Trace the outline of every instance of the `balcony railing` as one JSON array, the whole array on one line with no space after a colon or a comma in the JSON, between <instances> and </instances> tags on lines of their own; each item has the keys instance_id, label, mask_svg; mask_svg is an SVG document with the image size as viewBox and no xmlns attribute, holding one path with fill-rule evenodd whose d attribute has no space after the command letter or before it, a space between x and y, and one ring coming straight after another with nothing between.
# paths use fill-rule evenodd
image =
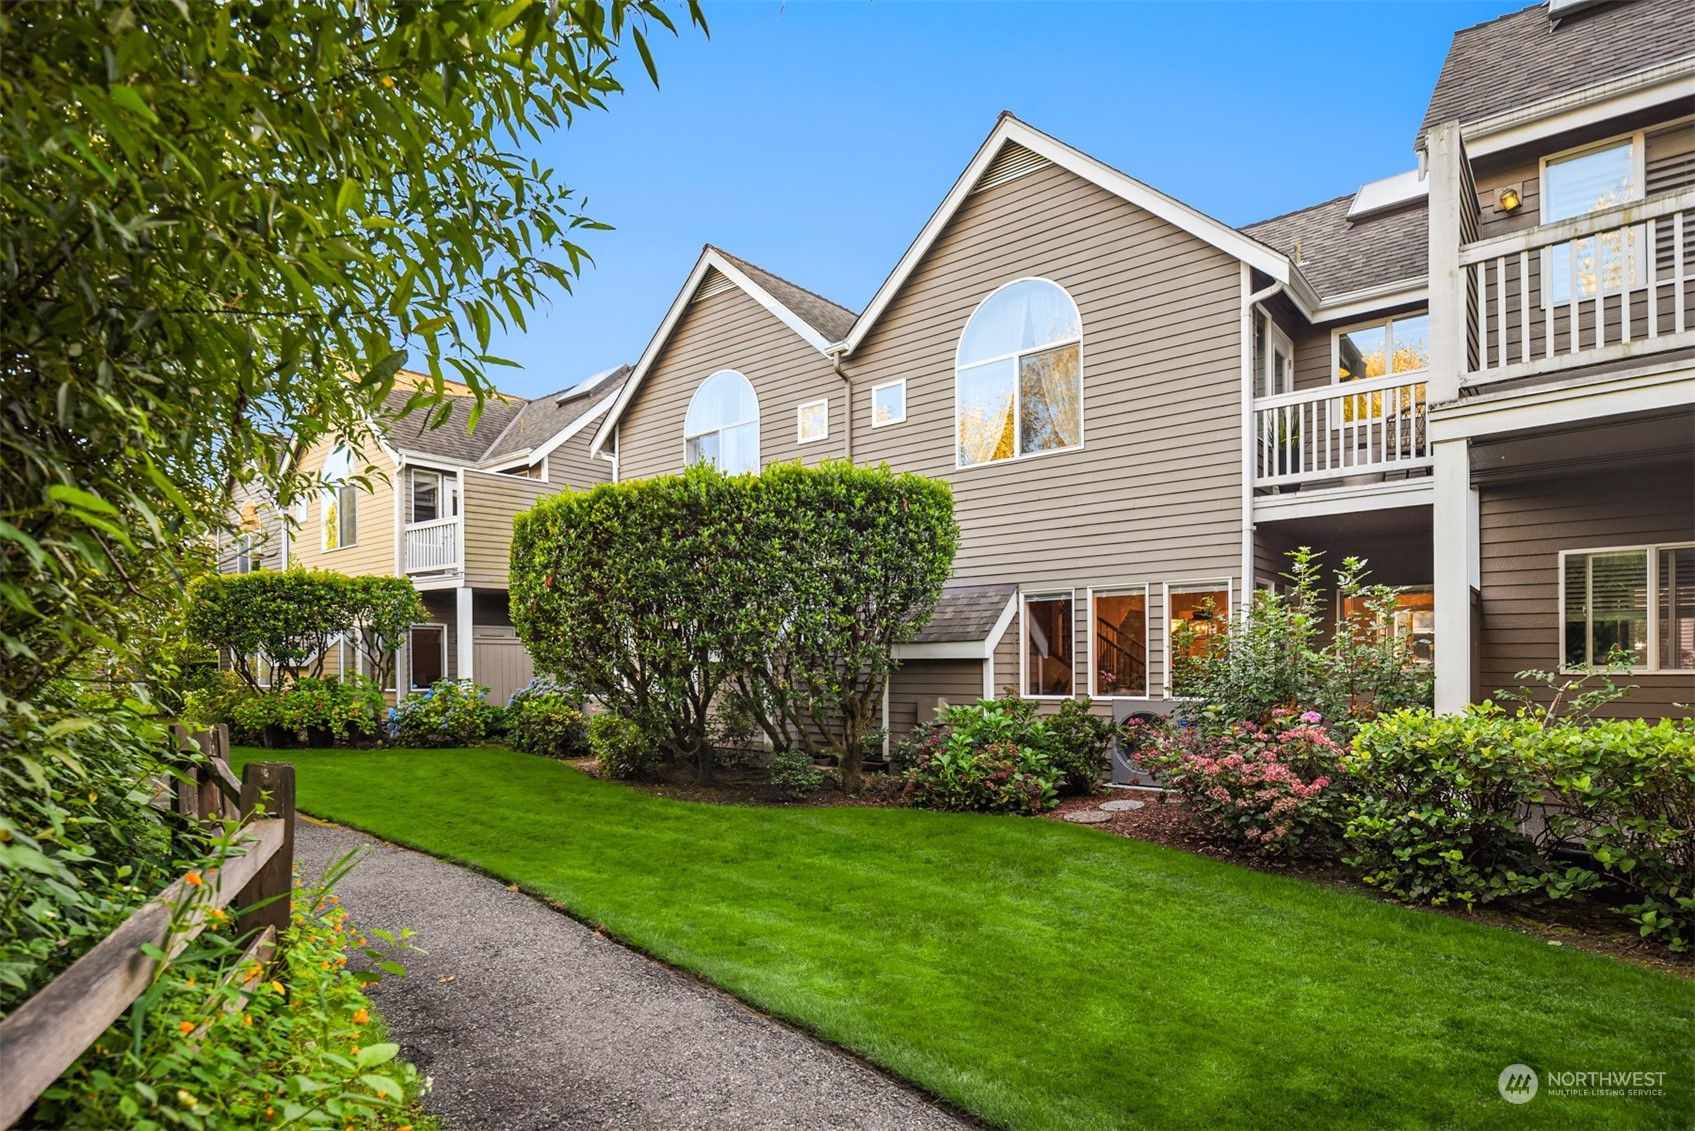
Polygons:
<instances>
[{"instance_id":1,"label":"balcony railing","mask_svg":"<svg viewBox=\"0 0 1695 1131\"><path fill-rule=\"evenodd\" d=\"M1695 228L1695 189L1685 189L1587 215L1461 246L1460 254L1468 332L1465 383L1470 385L1508 380L1565 368L1613 362L1695 345L1695 274Z\"/></svg>"},{"instance_id":2,"label":"balcony railing","mask_svg":"<svg viewBox=\"0 0 1695 1131\"><path fill-rule=\"evenodd\" d=\"M1331 385L1255 400L1253 412L1255 479L1256 486L1284 486L1429 468L1432 461L1427 435L1425 374L1416 373Z\"/></svg>"},{"instance_id":3,"label":"balcony railing","mask_svg":"<svg viewBox=\"0 0 1695 1131\"><path fill-rule=\"evenodd\" d=\"M460 565L460 518L453 517L408 525L405 530L405 568L407 573L434 572L456 570Z\"/></svg>"}]
</instances>

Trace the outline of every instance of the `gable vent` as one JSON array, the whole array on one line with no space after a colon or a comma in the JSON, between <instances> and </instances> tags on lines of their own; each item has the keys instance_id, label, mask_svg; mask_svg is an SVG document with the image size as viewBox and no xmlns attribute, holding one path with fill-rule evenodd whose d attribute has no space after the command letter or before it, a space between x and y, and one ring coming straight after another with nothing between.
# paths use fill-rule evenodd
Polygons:
<instances>
[{"instance_id":1,"label":"gable vent","mask_svg":"<svg viewBox=\"0 0 1695 1131\"><path fill-rule=\"evenodd\" d=\"M694 297L694 301L700 301L730 290L736 286L729 277L715 268L711 268L702 281Z\"/></svg>"},{"instance_id":2,"label":"gable vent","mask_svg":"<svg viewBox=\"0 0 1695 1131\"><path fill-rule=\"evenodd\" d=\"M986 170L972 191L979 192L1008 182L1026 174L1036 171L1051 164L1047 159L1022 146L1010 142L1005 145Z\"/></svg>"}]
</instances>

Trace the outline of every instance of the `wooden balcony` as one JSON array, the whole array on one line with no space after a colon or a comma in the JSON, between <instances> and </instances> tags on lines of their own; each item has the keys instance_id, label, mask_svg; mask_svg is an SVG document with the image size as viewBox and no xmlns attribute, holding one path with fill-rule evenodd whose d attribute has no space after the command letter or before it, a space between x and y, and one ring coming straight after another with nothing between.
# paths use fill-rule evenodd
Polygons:
<instances>
[{"instance_id":1,"label":"wooden balcony","mask_svg":"<svg viewBox=\"0 0 1695 1131\"><path fill-rule=\"evenodd\" d=\"M1462 243L1458 258L1466 332L1461 387L1468 388L1590 366L1623 362L1695 347L1695 189L1682 189L1640 201L1494 238Z\"/></svg>"},{"instance_id":2,"label":"wooden balcony","mask_svg":"<svg viewBox=\"0 0 1695 1131\"><path fill-rule=\"evenodd\" d=\"M406 574L456 572L461 566L461 520L457 517L436 520L408 525L404 532L404 560Z\"/></svg>"},{"instance_id":3,"label":"wooden balcony","mask_svg":"<svg viewBox=\"0 0 1695 1131\"><path fill-rule=\"evenodd\" d=\"M1309 485L1359 485L1362 477L1405 479L1410 474L1425 475L1432 462L1426 427L1426 373L1419 372L1325 386L1255 400L1252 408L1254 486L1285 488Z\"/></svg>"}]
</instances>

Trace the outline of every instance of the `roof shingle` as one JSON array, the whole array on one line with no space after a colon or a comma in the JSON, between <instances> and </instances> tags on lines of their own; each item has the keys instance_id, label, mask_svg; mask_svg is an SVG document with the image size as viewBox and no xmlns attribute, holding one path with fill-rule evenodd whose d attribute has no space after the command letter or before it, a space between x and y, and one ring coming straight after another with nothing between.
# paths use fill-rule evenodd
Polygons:
<instances>
[{"instance_id":1,"label":"roof shingle","mask_svg":"<svg viewBox=\"0 0 1695 1131\"><path fill-rule=\"evenodd\" d=\"M983 642L998 622L1018 586L1011 584L999 585L956 587L945 589L932 618L915 639L914 643Z\"/></svg>"},{"instance_id":2,"label":"roof shingle","mask_svg":"<svg viewBox=\"0 0 1695 1131\"><path fill-rule=\"evenodd\" d=\"M771 273L718 247L712 247L718 254L745 272L756 283L830 342L835 343L846 337L858 316L851 310Z\"/></svg>"},{"instance_id":3,"label":"roof shingle","mask_svg":"<svg viewBox=\"0 0 1695 1131\"><path fill-rule=\"evenodd\" d=\"M1296 260L1300 271L1324 299L1384 284L1424 279L1428 271L1428 203L1422 198L1404 206L1351 220L1346 219L1355 195L1349 195L1243 227L1242 232Z\"/></svg>"},{"instance_id":4,"label":"roof shingle","mask_svg":"<svg viewBox=\"0 0 1695 1131\"><path fill-rule=\"evenodd\" d=\"M594 407L619 391L631 371L630 365L623 365L602 380L587 388L574 387L535 398L526 404L517 416L489 448L482 458L486 461L536 448L573 424Z\"/></svg>"},{"instance_id":5,"label":"roof shingle","mask_svg":"<svg viewBox=\"0 0 1695 1131\"><path fill-rule=\"evenodd\" d=\"M1415 143L1421 145L1426 130L1444 121L1475 122L1509 110L1628 75L1695 54L1695 10L1687 0L1632 0L1622 3L1609 3L1551 19L1544 2L1455 33Z\"/></svg>"}]
</instances>

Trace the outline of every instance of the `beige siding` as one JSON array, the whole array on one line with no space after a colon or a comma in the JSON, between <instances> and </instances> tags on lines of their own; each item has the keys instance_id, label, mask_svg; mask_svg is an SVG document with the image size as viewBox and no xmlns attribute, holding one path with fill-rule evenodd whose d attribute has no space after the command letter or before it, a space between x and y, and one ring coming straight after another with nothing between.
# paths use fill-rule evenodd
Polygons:
<instances>
[{"instance_id":1,"label":"beige siding","mask_svg":"<svg viewBox=\"0 0 1695 1131\"><path fill-rule=\"evenodd\" d=\"M938 701L952 704L975 703L982 694L983 666L981 660L916 660L903 663L891 676L889 690L889 719L891 735L897 740L905 736L920 722L930 721L931 714Z\"/></svg>"},{"instance_id":2,"label":"beige siding","mask_svg":"<svg viewBox=\"0 0 1695 1131\"><path fill-rule=\"evenodd\" d=\"M464 573L468 584L503 587L507 586L514 517L533 506L537 500L559 492L564 487L556 483L546 483L524 477L466 470L464 474L464 497L461 508L464 522L463 541Z\"/></svg>"},{"instance_id":3,"label":"beige siding","mask_svg":"<svg viewBox=\"0 0 1695 1131\"><path fill-rule=\"evenodd\" d=\"M390 458L380 451L356 453L353 462L356 472L367 463L376 465L367 471L371 489L360 493L357 505L357 543L328 551L323 550L322 503L314 492L305 503L305 518L290 542L290 562L304 567L327 569L350 575L395 575L397 571L396 552L396 471ZM325 441L311 448L301 460L301 470L308 475L318 473L335 444Z\"/></svg>"},{"instance_id":4,"label":"beige siding","mask_svg":"<svg viewBox=\"0 0 1695 1131\"><path fill-rule=\"evenodd\" d=\"M1518 670L1556 668L1562 655L1557 555L1563 550L1695 540L1695 467L1685 463L1648 470L1598 471L1581 476L1483 487L1481 491L1481 612L1480 685L1473 690L1476 698L1490 697L1498 689L1519 687ZM1672 705L1695 701L1695 674L1631 675L1639 690L1607 711L1624 717L1687 714Z\"/></svg>"},{"instance_id":5,"label":"beige siding","mask_svg":"<svg viewBox=\"0 0 1695 1131\"><path fill-rule=\"evenodd\" d=\"M598 423L586 427L546 456L546 480L555 487L580 489L611 481L612 465L608 460L590 457L589 445L597 429Z\"/></svg>"},{"instance_id":6,"label":"beige siding","mask_svg":"<svg viewBox=\"0 0 1695 1131\"><path fill-rule=\"evenodd\" d=\"M283 567L284 527L281 515L264 493L250 486L238 485L234 494L233 521L243 528L244 534L239 536L223 532L217 535L215 547L216 567L219 573L234 573L238 571L239 543L244 537L248 544L251 570L275 570Z\"/></svg>"},{"instance_id":7,"label":"beige siding","mask_svg":"<svg viewBox=\"0 0 1695 1131\"><path fill-rule=\"evenodd\" d=\"M908 420L901 425L856 431L855 458L951 479L963 537L955 571L958 583L1017 580L1027 590L1125 584L1199 575L1234 575L1240 571L1240 273L1236 260L1059 167L1049 167L971 196L958 212L847 366L854 378L857 422L868 423L871 385L906 377ZM997 287L1022 276L1043 276L1065 287L1079 307L1083 324L1084 448L961 470L954 468L953 362L958 336L975 307Z\"/></svg>"},{"instance_id":8,"label":"beige siding","mask_svg":"<svg viewBox=\"0 0 1695 1131\"><path fill-rule=\"evenodd\" d=\"M845 401L842 384L826 359L743 291L735 287L693 302L678 322L665 349L648 372L639 391L619 424L619 476L631 480L683 470L684 422L690 400L701 382L717 370L734 369L748 378L758 399L760 412L760 453L763 464L800 459L809 464L845 455ZM830 398L829 438L801 445L796 442L797 407L820 396Z\"/></svg>"}]
</instances>

